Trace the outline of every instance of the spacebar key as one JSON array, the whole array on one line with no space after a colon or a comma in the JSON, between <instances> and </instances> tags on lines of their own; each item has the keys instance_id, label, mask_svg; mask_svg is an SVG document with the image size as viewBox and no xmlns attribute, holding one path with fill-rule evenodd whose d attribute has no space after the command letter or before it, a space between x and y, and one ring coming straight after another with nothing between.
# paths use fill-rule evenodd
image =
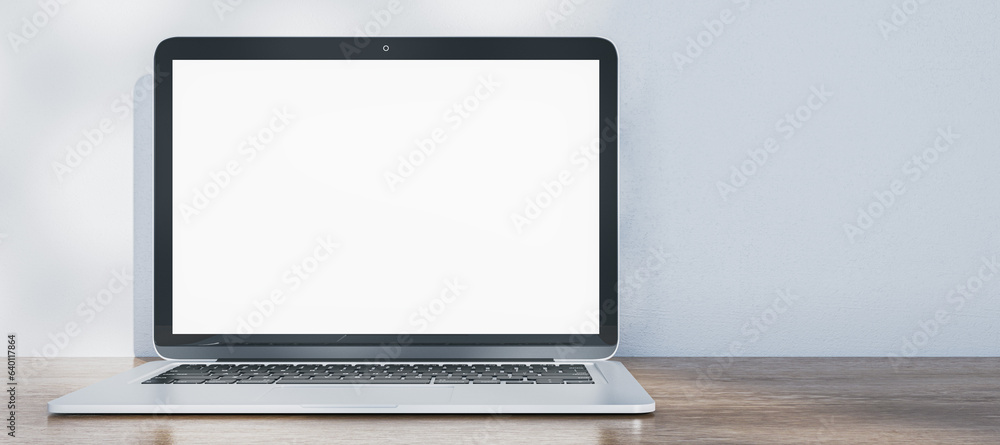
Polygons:
<instances>
[{"instance_id":1,"label":"spacebar key","mask_svg":"<svg viewBox=\"0 0 1000 445\"><path fill-rule=\"evenodd\" d=\"M279 384L349 384L354 382L350 380L332 379L315 379L311 380L305 379L282 379L277 382Z\"/></svg>"}]
</instances>

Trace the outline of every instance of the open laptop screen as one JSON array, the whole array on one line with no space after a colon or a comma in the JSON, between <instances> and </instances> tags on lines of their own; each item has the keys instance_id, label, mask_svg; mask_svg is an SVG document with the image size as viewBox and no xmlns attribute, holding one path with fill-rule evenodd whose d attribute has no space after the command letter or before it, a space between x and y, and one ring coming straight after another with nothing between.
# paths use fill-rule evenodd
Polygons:
<instances>
[{"instance_id":1,"label":"open laptop screen","mask_svg":"<svg viewBox=\"0 0 1000 445\"><path fill-rule=\"evenodd\" d=\"M173 334L598 334L599 225L598 174L599 69L598 60L174 60L172 70L172 316Z\"/></svg>"}]
</instances>

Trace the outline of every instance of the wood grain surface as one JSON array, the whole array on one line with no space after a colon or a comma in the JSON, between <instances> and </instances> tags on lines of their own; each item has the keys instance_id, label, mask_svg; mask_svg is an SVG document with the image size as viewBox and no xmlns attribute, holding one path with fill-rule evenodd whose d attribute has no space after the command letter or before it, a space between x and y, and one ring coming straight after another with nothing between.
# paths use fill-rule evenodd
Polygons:
<instances>
[{"instance_id":1,"label":"wood grain surface","mask_svg":"<svg viewBox=\"0 0 1000 445\"><path fill-rule=\"evenodd\" d=\"M651 443L895 443L1000 444L1000 358L918 358L895 364L884 358L620 358L658 403L656 413L641 415L48 415L46 402L147 361L129 358L23 358L18 360L22 375L18 393L17 438L5 437L5 443L93 443L116 444L141 443L224 443L228 444L287 443L364 443L383 444L442 443L561 443L584 444Z\"/></svg>"}]
</instances>

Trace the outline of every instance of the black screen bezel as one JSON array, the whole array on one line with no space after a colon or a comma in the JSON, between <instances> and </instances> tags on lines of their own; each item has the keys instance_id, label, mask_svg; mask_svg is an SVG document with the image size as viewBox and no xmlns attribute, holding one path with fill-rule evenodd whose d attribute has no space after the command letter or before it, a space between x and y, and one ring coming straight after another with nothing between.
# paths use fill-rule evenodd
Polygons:
<instances>
[{"instance_id":1,"label":"black screen bezel","mask_svg":"<svg viewBox=\"0 0 1000 445\"><path fill-rule=\"evenodd\" d=\"M471 346L479 348L541 346L614 349L618 342L618 237L617 154L618 128L617 53L612 43L602 38L478 38L388 37L384 38L286 37L179 37L165 40L157 47L154 58L154 209L153 240L154 344L162 356L165 349L184 359L183 348L226 349L233 356L255 357L254 347L363 346L395 344L405 349L428 350L414 347ZM599 275L600 321L599 334L533 335L408 335L403 345L398 334L372 335L319 334L247 335L216 334L212 335L173 334L172 328L172 60L313 60L336 59L374 60L451 60L460 59L505 60L599 60L600 81L599 130L601 147L599 169Z\"/></svg>"}]
</instances>

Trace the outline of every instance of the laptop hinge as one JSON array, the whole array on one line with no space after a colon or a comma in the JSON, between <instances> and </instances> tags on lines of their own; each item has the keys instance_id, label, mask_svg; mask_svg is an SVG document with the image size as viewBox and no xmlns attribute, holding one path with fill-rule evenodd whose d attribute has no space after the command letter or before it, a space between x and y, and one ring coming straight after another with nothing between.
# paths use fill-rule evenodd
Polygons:
<instances>
[{"instance_id":1,"label":"laptop hinge","mask_svg":"<svg viewBox=\"0 0 1000 445\"><path fill-rule=\"evenodd\" d=\"M512 359L508 358L500 359L485 359L481 358L473 359L455 359L451 358L447 359L419 358L421 359L402 359L386 362L402 362L406 363L413 362L444 363L463 363L476 362L499 363L510 362L508 363L531 362L554 362L557 360L551 359ZM308 362L331 363L341 362L358 363L372 362L370 359L347 359L343 358L329 359L299 359L295 358L281 359L267 358L269 359L256 359L248 358L246 359L220 359L216 361L220 363L233 362ZM386 361L379 361L372 364L377 364ZM569 360L558 360L561 361L571 361Z\"/></svg>"}]
</instances>

